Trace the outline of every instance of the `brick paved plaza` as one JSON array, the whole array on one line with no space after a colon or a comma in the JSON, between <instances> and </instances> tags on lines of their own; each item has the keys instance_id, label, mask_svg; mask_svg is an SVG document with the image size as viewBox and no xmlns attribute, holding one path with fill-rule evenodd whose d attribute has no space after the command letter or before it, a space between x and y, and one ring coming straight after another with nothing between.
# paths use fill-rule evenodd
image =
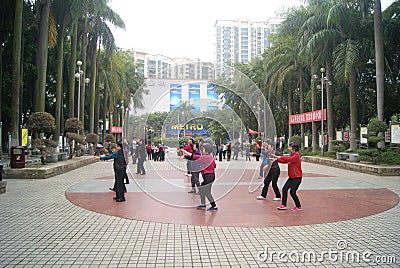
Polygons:
<instances>
[{"instance_id":1,"label":"brick paved plaza","mask_svg":"<svg viewBox=\"0 0 400 268\"><path fill-rule=\"evenodd\" d=\"M270 190L266 200L256 200L262 181L257 179L258 161L245 162L243 158L229 162L217 162L217 180L213 188L213 194L217 199L218 211L202 211L194 208L199 202L199 196L186 193L190 188L189 179L184 176L184 164L170 153L166 162L145 162L147 174L136 178L135 165L128 165L134 177L128 186L127 201L122 203L113 202L113 193L107 189L113 185L112 162L98 162L48 179L36 180L7 179L7 192L0 195L0 267L367 267L371 266L388 267L400 267L400 209L399 204L400 176L385 177L369 175L315 164L303 163L304 179L298 192L303 208L302 212L282 211L275 210L279 203L272 201L273 195ZM286 180L286 165L281 165L280 188ZM293 203L289 195L288 206L292 207Z\"/></svg>"}]
</instances>

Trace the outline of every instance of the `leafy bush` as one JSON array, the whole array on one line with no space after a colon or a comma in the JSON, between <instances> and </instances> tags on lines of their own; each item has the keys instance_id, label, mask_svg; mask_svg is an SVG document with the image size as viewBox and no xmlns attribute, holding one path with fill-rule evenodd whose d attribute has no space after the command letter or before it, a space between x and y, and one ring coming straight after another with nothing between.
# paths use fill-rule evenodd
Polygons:
<instances>
[{"instance_id":1,"label":"leafy bush","mask_svg":"<svg viewBox=\"0 0 400 268\"><path fill-rule=\"evenodd\" d=\"M116 142L115 137L113 134L107 134L105 137L105 141L108 143L114 143Z\"/></svg>"},{"instance_id":2,"label":"leafy bush","mask_svg":"<svg viewBox=\"0 0 400 268\"><path fill-rule=\"evenodd\" d=\"M368 134L362 136L366 138L367 138L369 142L373 143L374 144L378 147L378 143L382 142L386 139L382 136L378 136L379 133L382 132L384 133L387 129L388 127L386 123L381 121L376 118L372 118L369 122L368 127Z\"/></svg>"},{"instance_id":3,"label":"leafy bush","mask_svg":"<svg viewBox=\"0 0 400 268\"><path fill-rule=\"evenodd\" d=\"M91 133L87 135L86 138L86 142L89 143L94 144L98 143L99 139L99 136L98 135L94 133Z\"/></svg>"},{"instance_id":4,"label":"leafy bush","mask_svg":"<svg viewBox=\"0 0 400 268\"><path fill-rule=\"evenodd\" d=\"M383 163L396 165L400 165L400 149L398 148L390 148L386 150L382 150L379 160L379 161Z\"/></svg>"},{"instance_id":5,"label":"leafy bush","mask_svg":"<svg viewBox=\"0 0 400 268\"><path fill-rule=\"evenodd\" d=\"M301 148L301 146L303 143L302 138L300 136L296 135L294 137L293 135L290 139L289 143L294 142L296 142Z\"/></svg>"},{"instance_id":6,"label":"leafy bush","mask_svg":"<svg viewBox=\"0 0 400 268\"><path fill-rule=\"evenodd\" d=\"M348 149L350 145L349 141L332 140L332 142L331 140L333 146L332 146L333 151L340 151L338 152L344 151Z\"/></svg>"},{"instance_id":7,"label":"leafy bush","mask_svg":"<svg viewBox=\"0 0 400 268\"><path fill-rule=\"evenodd\" d=\"M77 118L70 118L66 120L65 125L65 131L67 132L76 133L81 130L83 130L83 123Z\"/></svg>"},{"instance_id":8,"label":"leafy bush","mask_svg":"<svg viewBox=\"0 0 400 268\"><path fill-rule=\"evenodd\" d=\"M54 133L56 127L55 125L55 121L54 117L50 114L46 112L36 112L29 116L28 120L27 125L30 130L34 131L35 135L42 133L48 138L49 137Z\"/></svg>"}]
</instances>

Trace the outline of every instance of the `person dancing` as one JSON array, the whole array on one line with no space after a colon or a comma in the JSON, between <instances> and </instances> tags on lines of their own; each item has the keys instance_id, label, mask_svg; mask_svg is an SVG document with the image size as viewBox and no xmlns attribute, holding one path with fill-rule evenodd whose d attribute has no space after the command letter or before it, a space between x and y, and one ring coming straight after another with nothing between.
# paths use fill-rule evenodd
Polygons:
<instances>
[{"instance_id":1,"label":"person dancing","mask_svg":"<svg viewBox=\"0 0 400 268\"><path fill-rule=\"evenodd\" d=\"M299 149L299 145L295 142L291 142L289 145L290 156L280 156L272 155L271 160L275 160L280 163L288 164L288 173L289 177L286 182L282 190L282 201L281 205L276 209L281 210L287 210L287 193L290 189L290 194L295 203L295 207L290 210L295 211L301 211L302 209L300 201L296 193L302 181L302 177L301 158L299 152L298 154Z\"/></svg>"}]
</instances>

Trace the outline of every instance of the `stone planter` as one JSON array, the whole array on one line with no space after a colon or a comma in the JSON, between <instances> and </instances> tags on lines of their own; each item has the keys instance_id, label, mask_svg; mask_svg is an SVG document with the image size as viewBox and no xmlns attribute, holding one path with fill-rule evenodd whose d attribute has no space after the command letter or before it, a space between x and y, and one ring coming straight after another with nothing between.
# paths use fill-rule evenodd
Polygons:
<instances>
[{"instance_id":1,"label":"stone planter","mask_svg":"<svg viewBox=\"0 0 400 268\"><path fill-rule=\"evenodd\" d=\"M58 161L58 154L54 154L50 155L47 155L46 158L46 162L49 163L53 163Z\"/></svg>"}]
</instances>

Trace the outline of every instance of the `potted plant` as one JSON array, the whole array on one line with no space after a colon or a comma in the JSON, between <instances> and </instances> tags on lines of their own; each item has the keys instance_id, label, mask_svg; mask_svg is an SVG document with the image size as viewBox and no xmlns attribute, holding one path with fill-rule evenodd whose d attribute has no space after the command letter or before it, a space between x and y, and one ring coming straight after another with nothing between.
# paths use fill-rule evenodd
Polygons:
<instances>
[{"instance_id":1,"label":"potted plant","mask_svg":"<svg viewBox=\"0 0 400 268\"><path fill-rule=\"evenodd\" d=\"M82 130L83 130L83 123L77 118L70 118L66 120L65 125L66 137L67 135L67 141L69 145L69 159L71 159L72 158L74 154L78 156L84 155L83 154L83 145L86 144L85 137L79 134L78 132Z\"/></svg>"},{"instance_id":2,"label":"potted plant","mask_svg":"<svg viewBox=\"0 0 400 268\"><path fill-rule=\"evenodd\" d=\"M28 128L32 131L33 135L32 140L32 150L39 150L41 155L41 161L44 165L46 161L46 157L51 157L54 153L54 149L59 145L55 141L51 139L53 134L55 130L55 121L54 117L50 114L46 112L36 112L29 116L27 124Z\"/></svg>"}]
</instances>

